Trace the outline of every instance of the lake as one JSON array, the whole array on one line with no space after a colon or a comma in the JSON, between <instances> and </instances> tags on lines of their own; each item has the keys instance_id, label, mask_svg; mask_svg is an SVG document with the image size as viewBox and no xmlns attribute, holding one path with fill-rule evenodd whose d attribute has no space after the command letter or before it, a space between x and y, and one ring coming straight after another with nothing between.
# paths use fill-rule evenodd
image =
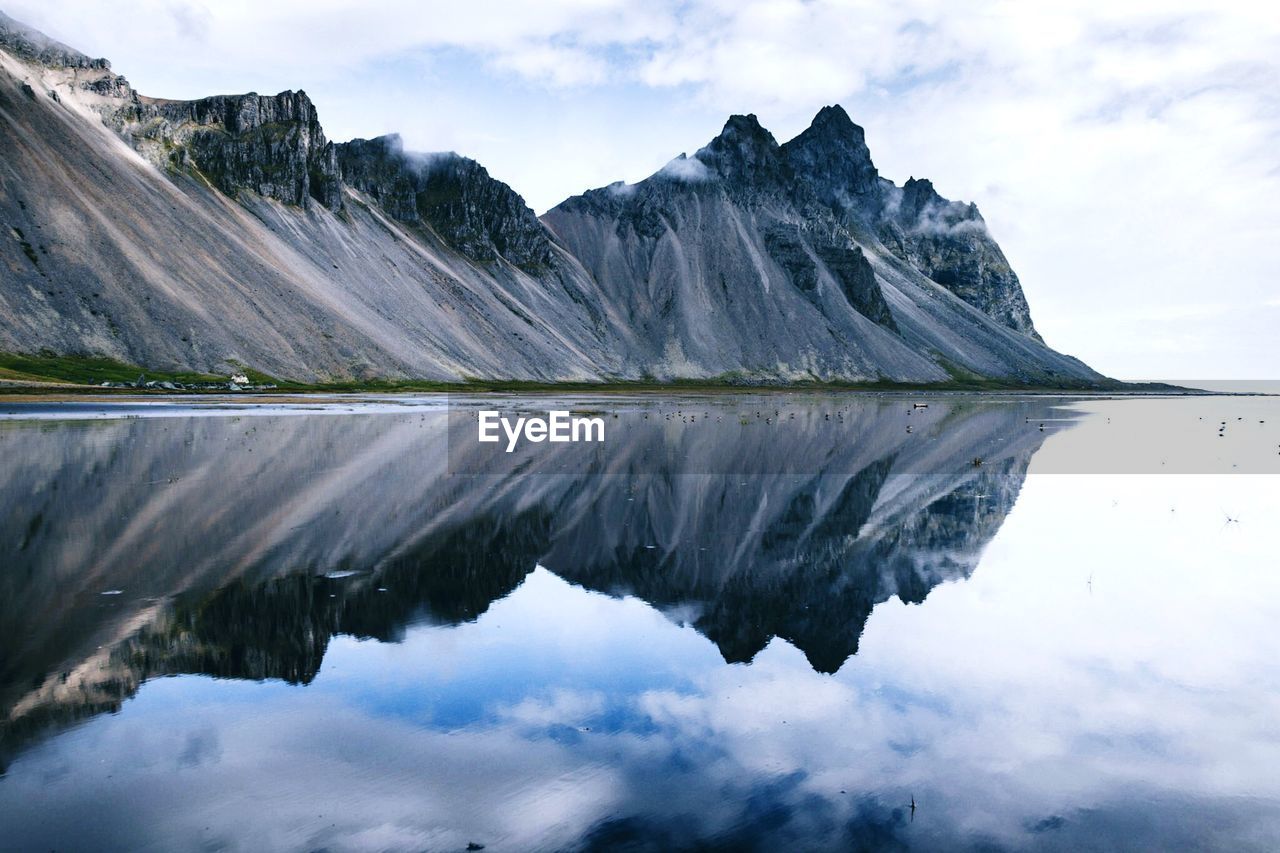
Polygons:
<instances>
[{"instance_id":1,"label":"lake","mask_svg":"<svg viewBox=\"0 0 1280 853\"><path fill-rule=\"evenodd\" d=\"M0 402L0 842L2 850L1021 850L1280 849L1280 399L1261 396L1105 399L1021 395L762 394L537 397L337 396L299 400ZM478 444L479 410L568 411L605 419L605 441L591 444Z\"/></svg>"}]
</instances>

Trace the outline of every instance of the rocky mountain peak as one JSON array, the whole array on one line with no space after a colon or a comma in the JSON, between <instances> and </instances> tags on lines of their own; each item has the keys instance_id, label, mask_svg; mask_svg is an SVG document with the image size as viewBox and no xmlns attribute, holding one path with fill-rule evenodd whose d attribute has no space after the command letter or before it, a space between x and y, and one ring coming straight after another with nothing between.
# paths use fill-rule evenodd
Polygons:
<instances>
[{"instance_id":1,"label":"rocky mountain peak","mask_svg":"<svg viewBox=\"0 0 1280 853\"><path fill-rule=\"evenodd\" d=\"M731 116L718 136L696 153L695 157L728 182L745 186L775 181L786 176L785 165L780 156L780 147L771 133L762 126L754 114Z\"/></svg>"},{"instance_id":2,"label":"rocky mountain peak","mask_svg":"<svg viewBox=\"0 0 1280 853\"><path fill-rule=\"evenodd\" d=\"M0 12L0 48L22 59L53 67L83 68L109 70L111 65L106 59L90 57Z\"/></svg>"},{"instance_id":3,"label":"rocky mountain peak","mask_svg":"<svg viewBox=\"0 0 1280 853\"><path fill-rule=\"evenodd\" d=\"M424 154L406 152L398 133L367 140L359 139L336 146L342 181L374 199L388 214L403 222L428 225L460 252L476 262L489 263L501 258L528 271L552 265L555 254L545 229L520 196L506 184L491 177L481 164L452 152Z\"/></svg>"},{"instance_id":4,"label":"rocky mountain peak","mask_svg":"<svg viewBox=\"0 0 1280 853\"><path fill-rule=\"evenodd\" d=\"M879 209L879 175L872 161L863 129L854 123L839 104L822 108L805 131L781 147L789 163L820 200L841 214L855 214L867 219Z\"/></svg>"},{"instance_id":5,"label":"rocky mountain peak","mask_svg":"<svg viewBox=\"0 0 1280 853\"><path fill-rule=\"evenodd\" d=\"M806 132L834 138L850 137L860 142L864 139L864 132L862 128L852 121L848 114L840 104L823 106L815 116Z\"/></svg>"},{"instance_id":6,"label":"rocky mountain peak","mask_svg":"<svg viewBox=\"0 0 1280 853\"><path fill-rule=\"evenodd\" d=\"M949 200L939 195L930 180L910 177L901 189L890 187L885 193L885 219L894 221L909 232L939 236L956 236L968 234L989 238L984 220L975 204Z\"/></svg>"},{"instance_id":7,"label":"rocky mountain peak","mask_svg":"<svg viewBox=\"0 0 1280 853\"><path fill-rule=\"evenodd\" d=\"M930 179L918 179L913 176L909 178L903 186L901 197L897 210L899 220L914 224L929 207L942 201Z\"/></svg>"},{"instance_id":8,"label":"rocky mountain peak","mask_svg":"<svg viewBox=\"0 0 1280 853\"><path fill-rule=\"evenodd\" d=\"M231 135L249 132L269 123L297 122L312 126L318 126L318 113L312 101L303 90L287 90L274 96L260 96L255 91L241 95L213 96L190 102L190 115L201 124L219 126Z\"/></svg>"},{"instance_id":9,"label":"rocky mountain peak","mask_svg":"<svg viewBox=\"0 0 1280 853\"><path fill-rule=\"evenodd\" d=\"M947 200L938 194L930 180L911 177L900 189L886 182L883 214L879 226L880 240L895 254L967 302L1004 325L1040 341L1019 281L1000 248L992 238L976 204Z\"/></svg>"},{"instance_id":10,"label":"rocky mountain peak","mask_svg":"<svg viewBox=\"0 0 1280 853\"><path fill-rule=\"evenodd\" d=\"M733 114L727 119L721 133L716 139L727 140L749 139L757 141L761 144L776 148L777 144L770 132L762 126L755 114Z\"/></svg>"}]
</instances>

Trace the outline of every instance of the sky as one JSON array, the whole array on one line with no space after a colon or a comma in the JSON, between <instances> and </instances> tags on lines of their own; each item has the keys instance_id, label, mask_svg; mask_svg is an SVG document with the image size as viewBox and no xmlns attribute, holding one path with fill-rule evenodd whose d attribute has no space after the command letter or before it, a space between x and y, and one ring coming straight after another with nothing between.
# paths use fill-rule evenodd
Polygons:
<instances>
[{"instance_id":1,"label":"sky","mask_svg":"<svg viewBox=\"0 0 1280 853\"><path fill-rule=\"evenodd\" d=\"M580 0L435 2L309 0L190 2L180 0L21 0L3 3L3 11L89 54L106 57L143 94L174 98L252 91L307 90L333 140L400 132L408 149L464 153L521 193L538 213L588 188L647 177L680 152L692 153L716 135L730 113L755 113L781 142L801 132L821 106L839 102L863 128L880 174L897 182L925 176L948 198L976 202L1023 283L1037 327L1050 345L1124 379L1280 379L1280 11L1269 3L1192 0L1037 3L805 0Z\"/></svg>"}]
</instances>

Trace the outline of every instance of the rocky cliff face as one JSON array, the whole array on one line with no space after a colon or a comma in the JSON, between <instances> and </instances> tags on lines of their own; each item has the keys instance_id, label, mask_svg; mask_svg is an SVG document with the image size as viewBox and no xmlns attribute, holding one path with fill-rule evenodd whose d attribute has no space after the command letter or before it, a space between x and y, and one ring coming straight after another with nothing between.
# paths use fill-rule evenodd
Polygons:
<instances>
[{"instance_id":1,"label":"rocky cliff face","mask_svg":"<svg viewBox=\"0 0 1280 853\"><path fill-rule=\"evenodd\" d=\"M1088 368L1043 346L1032 325L1020 285L973 207L945 201L915 180L901 189L878 175L862 132L839 107L826 107L805 132L781 146L754 116L731 116L720 135L690 158L682 155L637 185L616 184L566 201L543 217L638 331L648 361L677 376L738 371L787 379L895 379L929 376L939 381L960 372L1048 384L1090 380Z\"/></svg>"},{"instance_id":2,"label":"rocky cliff face","mask_svg":"<svg viewBox=\"0 0 1280 853\"><path fill-rule=\"evenodd\" d=\"M110 63L105 59L93 59L0 14L0 47L16 57L53 69L103 73L72 76L71 86L117 102L98 105L105 121L159 166L195 171L223 192L233 196L244 189L294 205L307 205L313 198L333 210L341 208L336 158L322 131L315 108L305 92L284 92L274 96L244 95L215 96L192 101L177 101L149 98L135 92L124 77L110 73Z\"/></svg>"},{"instance_id":3,"label":"rocky cliff face","mask_svg":"<svg viewBox=\"0 0 1280 853\"><path fill-rule=\"evenodd\" d=\"M228 373L248 366L279 377L306 380L385 377L583 380L625 374L623 343L590 278L508 189L477 168L447 172L418 188L440 190L423 205L422 221L388 210L341 179L337 147L325 138L313 105L304 93L232 96L181 102L145 98L103 63L43 64L0 49L0 273L0 351L96 354L158 369ZM442 215L459 195L472 218L457 224ZM492 227L476 225L488 201L494 204Z\"/></svg>"},{"instance_id":4,"label":"rocky cliff face","mask_svg":"<svg viewBox=\"0 0 1280 853\"><path fill-rule=\"evenodd\" d=\"M960 373L1035 384L1092 385L1102 378L1079 362L1045 348L1035 332L1017 279L973 206L947 202L921 180L899 188L878 176L862 132L839 107L823 108L807 131L782 146L753 116L734 116L708 145L634 186L618 184L568 200L539 220L515 191L464 156L405 152L397 136L335 144L326 138L314 105L304 92L234 95L175 102L140 95L102 59L91 59L5 18L0 23L0 218L9 237L0 241L0 351L100 354L150 367L221 372L244 365L286 378L582 379L715 378L754 382L805 380L939 382Z\"/></svg>"},{"instance_id":5,"label":"rocky cliff face","mask_svg":"<svg viewBox=\"0 0 1280 853\"><path fill-rule=\"evenodd\" d=\"M950 201L938 195L929 181L910 178L902 188L880 177L871 157L863 129L854 124L840 106L823 107L809 128L782 147L786 156L803 186L843 221L861 224L895 255L966 302L1006 326L1041 340L1033 325L1021 285L986 226L975 205Z\"/></svg>"},{"instance_id":6,"label":"rocky cliff face","mask_svg":"<svg viewBox=\"0 0 1280 853\"><path fill-rule=\"evenodd\" d=\"M989 316L1009 327L1042 341L1031 320L1029 307L1019 281L999 247L990 235L976 205L950 201L938 195L929 180L910 178L901 189L891 184L884 185L882 213L878 223L880 239L893 253Z\"/></svg>"},{"instance_id":7,"label":"rocky cliff face","mask_svg":"<svg viewBox=\"0 0 1280 853\"><path fill-rule=\"evenodd\" d=\"M17 21L0 11L0 48L15 57L46 66L79 68L99 70L110 70L110 64L106 59L90 57L48 37L44 34Z\"/></svg>"},{"instance_id":8,"label":"rocky cliff face","mask_svg":"<svg viewBox=\"0 0 1280 853\"><path fill-rule=\"evenodd\" d=\"M156 163L178 170L190 170L233 198L243 190L303 208L315 201L334 211L341 210L343 201L335 150L325 137L315 107L305 92L289 92L273 96L247 95L216 96L193 101L167 101L134 96L122 108L107 112L107 121Z\"/></svg>"},{"instance_id":9,"label":"rocky cliff face","mask_svg":"<svg viewBox=\"0 0 1280 853\"><path fill-rule=\"evenodd\" d=\"M875 221L881 208L881 180L871 158L863 129L853 123L840 106L828 106L819 111L809 128L783 146L783 150L797 177L818 202L842 216L852 216L865 221Z\"/></svg>"},{"instance_id":10,"label":"rocky cliff face","mask_svg":"<svg viewBox=\"0 0 1280 853\"><path fill-rule=\"evenodd\" d=\"M518 194L504 183L493 179L479 163L452 153L421 155L406 153L398 134L367 140L355 140L337 146L337 156L344 182L368 195L396 219L409 223L424 223L473 261L489 264L500 257L523 269L536 271L554 264L555 254L548 233Z\"/></svg>"}]
</instances>

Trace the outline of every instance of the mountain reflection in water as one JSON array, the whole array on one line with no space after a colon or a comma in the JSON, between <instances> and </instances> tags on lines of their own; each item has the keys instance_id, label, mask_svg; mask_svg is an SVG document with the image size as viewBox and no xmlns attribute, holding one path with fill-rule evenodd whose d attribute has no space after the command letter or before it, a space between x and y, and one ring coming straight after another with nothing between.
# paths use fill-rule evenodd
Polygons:
<instances>
[{"instance_id":1,"label":"mountain reflection in water","mask_svg":"<svg viewBox=\"0 0 1280 853\"><path fill-rule=\"evenodd\" d=\"M776 636L799 648L818 672L835 672L852 653L873 606L892 597L919 603L938 582L966 577L1016 498L1029 458L1045 435L1025 420L1047 417L1044 404L912 411L917 432L908 433L910 404L896 400L852 407L801 407L802 420L753 417L765 402L737 408L700 422L666 417L667 407L630 410L599 459L584 459L581 445L527 446L521 455L474 447L474 460L459 457L460 432L472 430L471 409L407 416L142 419L8 431L9 452L29 466L10 479L4 540L9 546L0 632L10 650L3 673L6 749L44 726L118 708L147 678L184 673L309 683L335 633L394 642L416 621L453 624L477 618L540 565L585 589L636 596L687 621L716 644L727 662L746 662ZM449 428L454 431L454 454L443 464ZM119 590L134 606L102 598Z\"/></svg>"},{"instance_id":2,"label":"mountain reflection in water","mask_svg":"<svg viewBox=\"0 0 1280 853\"><path fill-rule=\"evenodd\" d=\"M926 412L896 398L814 399L729 398L671 403L611 402L606 445L527 445L514 454L468 442L476 405L458 400L449 410L313 416L193 417L3 425L0 436L10 476L0 485L0 559L0 760L9 765L0 796L76 723L110 712L146 717L147 682L164 675L312 685L288 700L305 729L334 713L333 736L370 740L370 752L345 757L357 778L422 786L427 767L389 758L371 726L344 719L346 704L379 680L379 643L411 651L427 636L470 644L469 626L510 598L506 615L492 617L521 652L483 658L464 690L424 676L375 700L395 719L431 720L460 736L496 713L535 715L539 731L585 762L566 773L636 772L653 786L718 776L724 759L710 744L689 744L637 769L632 758L593 751L576 719L595 719L594 730L627 736L623 753L654 737L658 709L641 719L610 700L634 682L667 689L689 682L678 653L654 662L644 655L660 624L689 627L711 642L725 665L751 662L780 640L801 653L811 675L837 673L854 654L874 608L892 599L920 603L941 583L968 578L1017 499L1031 457L1049 433L1071 421L1053 400L933 402ZM560 803L544 790L526 805L527 831L497 832L485 822L426 817L410 828L354 794L339 831L313 819L267 846L376 849L465 847L470 829L522 847L808 847L896 845L910 811L852 791L839 808L803 790L815 768L721 782L715 821L668 809L631 791L599 814L568 785ZM473 756L486 767L459 784L490 809L516 808L535 793L518 784L522 769L504 764L505 746L488 744ZM617 659L596 662L593 648L557 646L556 633L598 618L596 598L574 597L573 588L615 603ZM568 693L539 694L539 679L554 680L556 668L577 673L601 706L584 717ZM255 846L223 820L220 836L195 838L156 828L161 847ZM210 690L180 678L154 693L195 710ZM231 723L224 719L181 748L198 767ZM462 757L437 744L418 757L452 778ZM306 769L265 760L239 774L306 773ZM359 680L347 688L321 687L329 668ZM103 846L135 846L140 838L120 828ZM530 621L539 600L564 608ZM248 699L232 716L246 724L256 712ZM822 704L820 693L775 700ZM222 785L244 779L220 765ZM241 691L224 680L222 698Z\"/></svg>"}]
</instances>

